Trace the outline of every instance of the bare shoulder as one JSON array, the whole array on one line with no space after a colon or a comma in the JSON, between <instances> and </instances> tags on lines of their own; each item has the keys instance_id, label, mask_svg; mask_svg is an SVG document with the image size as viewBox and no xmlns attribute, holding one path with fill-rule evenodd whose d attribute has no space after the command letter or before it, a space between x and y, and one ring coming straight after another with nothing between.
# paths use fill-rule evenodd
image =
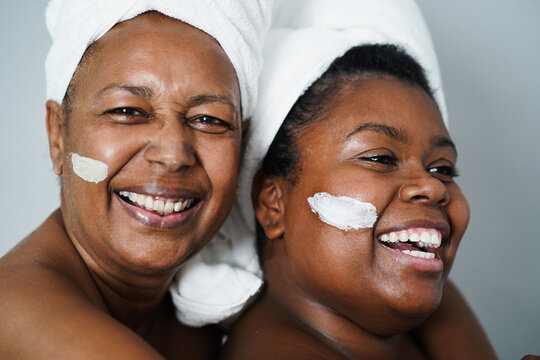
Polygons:
<instances>
[{"instance_id":1,"label":"bare shoulder","mask_svg":"<svg viewBox=\"0 0 540 360\"><path fill-rule=\"evenodd\" d=\"M21 242L0 260L0 285L3 290L0 299L3 305L10 306L10 310L16 310L18 306L27 305L32 302L43 303L44 308L50 297L56 302L64 299L99 304L100 296L86 267L68 237L64 229L59 211L50 216L41 226ZM10 313L2 310L1 317L9 317ZM26 312L32 309L26 308Z\"/></svg>"},{"instance_id":2,"label":"bare shoulder","mask_svg":"<svg viewBox=\"0 0 540 360\"><path fill-rule=\"evenodd\" d=\"M498 359L485 331L471 308L459 290L449 279L444 285L443 298L437 310L422 324L413 332L415 337L429 357L435 359Z\"/></svg>"},{"instance_id":3,"label":"bare shoulder","mask_svg":"<svg viewBox=\"0 0 540 360\"><path fill-rule=\"evenodd\" d=\"M57 359L72 358L93 359L109 357L115 353L110 351L116 344L133 343L137 352L133 351L133 359L143 358L147 359L160 358L148 345L108 315L90 276L75 250L65 246L63 228L58 222L58 216L53 214L43 225L0 260L0 358L35 359ZM126 349L122 349L122 356L126 357Z\"/></svg>"},{"instance_id":4,"label":"bare shoulder","mask_svg":"<svg viewBox=\"0 0 540 360\"><path fill-rule=\"evenodd\" d=\"M341 355L336 353L319 338L311 333L285 314L260 301L252 307L235 325L230 333L221 355L221 360L267 359L342 359Z\"/></svg>"}]
</instances>

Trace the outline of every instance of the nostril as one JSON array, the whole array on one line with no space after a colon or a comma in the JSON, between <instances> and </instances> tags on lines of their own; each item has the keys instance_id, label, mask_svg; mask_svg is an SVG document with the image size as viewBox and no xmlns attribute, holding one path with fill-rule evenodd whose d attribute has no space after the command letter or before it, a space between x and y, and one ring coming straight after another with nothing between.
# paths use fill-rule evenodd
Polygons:
<instances>
[{"instance_id":1,"label":"nostril","mask_svg":"<svg viewBox=\"0 0 540 360\"><path fill-rule=\"evenodd\" d=\"M449 199L448 195L443 196L439 201L438 204L440 206L444 206L448 204L449 200Z\"/></svg>"},{"instance_id":2,"label":"nostril","mask_svg":"<svg viewBox=\"0 0 540 360\"><path fill-rule=\"evenodd\" d=\"M411 196L411 200L428 200L429 198L428 196L424 195L416 195L412 197Z\"/></svg>"}]
</instances>

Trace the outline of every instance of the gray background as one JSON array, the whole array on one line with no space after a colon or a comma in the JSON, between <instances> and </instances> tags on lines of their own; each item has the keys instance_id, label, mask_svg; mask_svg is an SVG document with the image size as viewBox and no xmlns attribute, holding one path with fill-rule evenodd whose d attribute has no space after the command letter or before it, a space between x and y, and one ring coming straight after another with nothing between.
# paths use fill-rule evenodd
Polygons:
<instances>
[{"instance_id":1,"label":"gray background","mask_svg":"<svg viewBox=\"0 0 540 360\"><path fill-rule=\"evenodd\" d=\"M458 180L469 200L472 211L471 223L461 246L451 276L464 293L485 327L501 359L517 359L527 353L540 353L540 240L535 230L540 218L540 147L538 143L540 102L540 0L488 0L466 1L418 0L430 27L441 64L449 110L451 131L460 153L458 164L462 175ZM44 20L45 0L2 1L0 7L0 105L3 128L0 135L2 206L0 212L1 225L0 256L41 223L59 203L58 184L49 159L44 119L45 86L43 64L50 43Z\"/></svg>"}]
</instances>

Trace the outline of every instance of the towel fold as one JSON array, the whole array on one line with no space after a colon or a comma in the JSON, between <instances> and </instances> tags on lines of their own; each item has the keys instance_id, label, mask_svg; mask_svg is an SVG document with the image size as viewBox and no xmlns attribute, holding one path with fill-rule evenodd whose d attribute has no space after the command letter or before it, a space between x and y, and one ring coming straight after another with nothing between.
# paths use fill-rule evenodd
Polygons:
<instances>
[{"instance_id":1,"label":"towel fold","mask_svg":"<svg viewBox=\"0 0 540 360\"><path fill-rule=\"evenodd\" d=\"M170 292L176 308L176 314L179 320L186 324L193 326L202 326L223 321L240 312L253 295L257 292L262 284L262 276L257 257L253 247L253 235L251 229L245 228L246 224L242 220L239 212L234 212L229 217L226 222L212 240L202 251L187 262L176 276L170 288Z\"/></svg>"},{"instance_id":2,"label":"towel fold","mask_svg":"<svg viewBox=\"0 0 540 360\"><path fill-rule=\"evenodd\" d=\"M154 10L173 18L183 21L207 33L219 42L235 69L240 88L244 118L249 118L253 111L257 93L257 81L262 64L261 53L261 45L270 21L270 3L266 0L51 0L46 11L46 24L53 41L46 60L47 98L61 103L78 64L87 47L100 38L117 23L130 19L142 13Z\"/></svg>"},{"instance_id":3,"label":"towel fold","mask_svg":"<svg viewBox=\"0 0 540 360\"><path fill-rule=\"evenodd\" d=\"M255 288L262 283L260 279L261 270L257 262L254 217L251 201L251 187L253 178L282 122L296 101L307 88L323 74L334 59L342 55L352 47L364 44L393 44L401 46L407 53L415 58L424 69L442 115L446 122L446 109L437 60L428 29L416 3L412 0L283 0L274 4L272 25L263 50L264 66L260 81L258 102L251 124L240 174L240 192L231 214L221 231L199 255L206 260L198 264L209 269L215 268L216 277L228 272L235 274L220 282L213 282L214 289L206 289L209 300L214 296L220 299L221 316L216 310L211 317L203 313L198 319L200 324L222 320L241 309L240 300L250 298ZM177 277L177 290L192 275L187 271ZM239 285L234 278L240 271L252 274L243 276ZM240 291L229 298L226 294L231 291L231 287L237 287ZM224 262L234 270L226 270L218 265ZM222 249L219 256L214 252L218 248ZM191 298L185 290L182 297ZM210 270L205 276L212 278ZM230 310L226 310L228 301Z\"/></svg>"}]
</instances>

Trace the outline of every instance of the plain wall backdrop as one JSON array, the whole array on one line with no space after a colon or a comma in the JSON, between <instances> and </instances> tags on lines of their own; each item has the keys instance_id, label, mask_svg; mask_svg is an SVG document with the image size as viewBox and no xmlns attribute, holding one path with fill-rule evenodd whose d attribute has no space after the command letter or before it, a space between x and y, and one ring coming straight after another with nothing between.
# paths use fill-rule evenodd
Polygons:
<instances>
[{"instance_id":1,"label":"plain wall backdrop","mask_svg":"<svg viewBox=\"0 0 540 360\"><path fill-rule=\"evenodd\" d=\"M527 353L540 354L540 240L536 228L540 221L540 147L538 139L540 131L540 0L452 0L417 0L428 22L439 58L449 110L450 131L458 147L460 176L458 180L468 198L472 211L471 222L458 252L451 276L463 292L485 327L501 359L518 359ZM2 206L0 212L1 226L0 257L39 225L59 204L59 186L49 158L45 126L45 97L44 62L50 42L43 17L47 0L2 1L0 8L0 97L2 129L0 136Z\"/></svg>"}]
</instances>

